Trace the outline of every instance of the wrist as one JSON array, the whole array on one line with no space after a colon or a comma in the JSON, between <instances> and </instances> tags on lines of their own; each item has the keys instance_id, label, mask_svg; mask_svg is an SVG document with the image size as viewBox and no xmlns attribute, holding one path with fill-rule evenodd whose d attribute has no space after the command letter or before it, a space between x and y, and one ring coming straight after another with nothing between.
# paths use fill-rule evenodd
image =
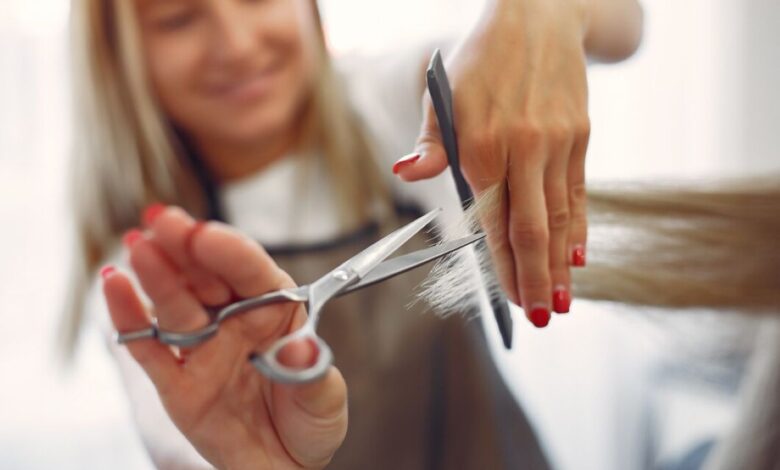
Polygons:
<instances>
[{"instance_id":1,"label":"wrist","mask_svg":"<svg viewBox=\"0 0 780 470\"><path fill-rule=\"evenodd\" d=\"M584 46L589 40L591 18L599 0L489 0L486 7L484 16L493 21L502 21L515 19L542 18L548 18L555 19L560 26L578 34Z\"/></svg>"}]
</instances>

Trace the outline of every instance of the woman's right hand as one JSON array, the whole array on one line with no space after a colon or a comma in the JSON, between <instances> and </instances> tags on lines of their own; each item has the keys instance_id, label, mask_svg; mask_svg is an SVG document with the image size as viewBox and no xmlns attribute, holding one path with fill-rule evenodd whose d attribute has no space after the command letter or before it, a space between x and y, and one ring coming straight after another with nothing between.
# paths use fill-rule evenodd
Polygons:
<instances>
[{"instance_id":1,"label":"woman's right hand","mask_svg":"<svg viewBox=\"0 0 780 470\"><path fill-rule=\"evenodd\" d=\"M177 358L169 347L150 339L131 342L126 347L153 382L170 418L204 458L218 468L323 468L343 441L347 428L346 384L335 366L320 381L302 385L285 385L272 382L257 372L247 359L251 351L262 351L278 338L298 328L305 319L305 311L299 304L282 304L261 308L222 323L217 335L205 343L183 352L182 359ZM160 327L167 330L186 331L203 326L209 321L205 306L219 306L239 297L244 298L295 285L292 281L255 242L221 223L198 223L180 209L158 207L147 212L147 231L131 231L125 237L133 270L153 305L152 309L146 308L126 275L111 267L102 269L104 294L116 329L121 332L147 328L153 312ZM303 367L311 363L316 353L308 344L300 343L284 350L279 360L291 367Z\"/></svg>"}]
</instances>

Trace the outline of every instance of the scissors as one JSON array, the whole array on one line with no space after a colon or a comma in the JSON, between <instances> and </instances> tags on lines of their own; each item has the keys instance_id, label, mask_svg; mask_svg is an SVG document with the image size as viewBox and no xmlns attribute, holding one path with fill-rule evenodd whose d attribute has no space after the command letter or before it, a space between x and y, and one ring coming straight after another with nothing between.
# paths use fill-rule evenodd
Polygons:
<instances>
[{"instance_id":1,"label":"scissors","mask_svg":"<svg viewBox=\"0 0 780 470\"><path fill-rule=\"evenodd\" d=\"M459 155L454 123L453 99L451 90L439 49L436 49L430 61L426 74L427 85L439 126L449 165L461 203L463 209L466 210L471 204L473 200L473 195L460 169ZM513 323L506 298L502 292L498 291L492 294L490 299L492 308L505 348L511 350L512 342ZM486 269L493 269L489 264ZM496 277L494 272L492 277Z\"/></svg>"},{"instance_id":2,"label":"scissors","mask_svg":"<svg viewBox=\"0 0 780 470\"><path fill-rule=\"evenodd\" d=\"M200 329L188 332L174 332L162 330L155 325L145 329L118 334L117 341L121 344L142 339L155 339L164 344L181 347L191 347L206 341L217 333L220 323L237 315L259 307L285 302L298 302L307 304L308 319L300 329L278 339L265 353L254 353L248 358L256 369L270 379L282 383L302 383L314 381L324 376L333 361L332 349L315 333L323 306L333 298L353 292L406 272L482 239L486 234L478 233L452 241L389 259L388 257L431 222L442 210L436 209L400 228L376 242L309 285L279 290L239 301L224 307L216 313L212 322ZM317 358L313 365L306 368L288 368L278 361L278 353L290 343L298 340L309 340L317 348Z\"/></svg>"}]
</instances>

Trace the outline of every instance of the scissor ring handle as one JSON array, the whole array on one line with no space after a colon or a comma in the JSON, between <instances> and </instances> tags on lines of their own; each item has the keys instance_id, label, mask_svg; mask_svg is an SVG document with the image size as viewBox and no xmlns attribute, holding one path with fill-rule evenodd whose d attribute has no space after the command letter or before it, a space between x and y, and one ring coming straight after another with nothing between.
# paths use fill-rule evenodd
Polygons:
<instances>
[{"instance_id":1,"label":"scissor ring handle","mask_svg":"<svg viewBox=\"0 0 780 470\"><path fill-rule=\"evenodd\" d=\"M197 346L209 339L217 334L219 325L217 322L213 322L201 328L190 332L177 332L158 329L156 334L159 342L172 346L191 348Z\"/></svg>"},{"instance_id":2,"label":"scissor ring handle","mask_svg":"<svg viewBox=\"0 0 780 470\"><path fill-rule=\"evenodd\" d=\"M249 359L255 368L264 375L275 382L292 384L312 382L320 379L325 376L333 361L333 355L329 346L309 328L305 327L277 340L266 352L252 354ZM306 368L289 367L282 364L278 361L278 355L281 350L292 342L300 340L309 340L317 347L317 358L314 364Z\"/></svg>"}]
</instances>

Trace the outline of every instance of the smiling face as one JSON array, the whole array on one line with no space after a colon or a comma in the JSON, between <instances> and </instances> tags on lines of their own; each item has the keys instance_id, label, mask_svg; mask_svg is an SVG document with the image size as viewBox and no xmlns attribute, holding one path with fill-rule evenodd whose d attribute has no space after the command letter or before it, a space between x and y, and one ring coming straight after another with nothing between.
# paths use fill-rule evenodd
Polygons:
<instances>
[{"instance_id":1,"label":"smiling face","mask_svg":"<svg viewBox=\"0 0 780 470\"><path fill-rule=\"evenodd\" d=\"M170 120L197 140L237 146L257 145L274 136L291 132L311 93L317 69L317 55L321 42L311 0L135 0L137 9L148 77L164 112Z\"/></svg>"}]
</instances>

